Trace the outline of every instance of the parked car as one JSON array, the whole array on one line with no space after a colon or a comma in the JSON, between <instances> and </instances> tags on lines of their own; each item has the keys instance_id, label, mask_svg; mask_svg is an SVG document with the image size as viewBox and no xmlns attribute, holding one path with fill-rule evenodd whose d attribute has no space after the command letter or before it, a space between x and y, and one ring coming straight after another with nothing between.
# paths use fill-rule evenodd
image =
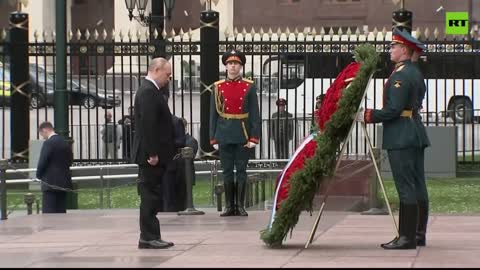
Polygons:
<instances>
[{"instance_id":1,"label":"parked car","mask_svg":"<svg viewBox=\"0 0 480 270\"><path fill-rule=\"evenodd\" d=\"M89 87L80 82L76 79L67 78L67 84L68 100L70 105L81 105L87 109L91 109L97 106L108 108L121 105L121 99L120 95L114 95L112 91L108 91L91 84ZM30 104L31 108L38 108L46 106L53 106L54 102L54 90L55 83L53 77L45 71L45 69L35 64L30 64L29 67L30 79L32 83ZM6 105L10 104L10 85L11 87L9 66L5 65L0 67L0 103L4 102Z\"/></svg>"}]
</instances>

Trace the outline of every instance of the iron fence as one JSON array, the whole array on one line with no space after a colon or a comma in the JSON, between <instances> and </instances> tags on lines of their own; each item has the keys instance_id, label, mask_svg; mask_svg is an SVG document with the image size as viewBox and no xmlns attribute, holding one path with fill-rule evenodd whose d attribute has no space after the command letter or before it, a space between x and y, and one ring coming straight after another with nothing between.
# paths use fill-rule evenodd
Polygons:
<instances>
[{"instance_id":1,"label":"iron fence","mask_svg":"<svg viewBox=\"0 0 480 270\"><path fill-rule=\"evenodd\" d=\"M129 33L101 32L84 30L69 34L67 48L67 85L69 96L69 117L70 133L74 141L74 159L81 162L126 161L129 157L127 150L131 141L125 139L133 135L123 122L130 115L129 108L133 106L135 92L145 74L151 57L165 48L165 54L172 64L173 78L169 86L170 96L169 103L172 113L187 120L189 133L199 140L201 102L200 57L201 43L192 31L176 33L166 36L164 45L149 42L147 33ZM260 31L224 33L226 38L220 41L218 65L210 68L219 69L221 78L226 75L220 60L221 55L232 47L241 50L247 55L247 62L243 70L243 75L254 80L258 88L260 112L262 117L262 133L260 146L256 150L255 159L270 159L277 158L273 138L287 134L271 134L271 124L281 119L272 119L272 114L278 110L275 101L280 97L288 99L287 111L291 113L286 120L293 121L293 137L288 144L288 150L291 154L310 132L312 113L315 108L315 97L326 92L338 73L353 60L351 52L359 44L368 42L376 46L382 60L363 107L381 108L381 98L383 85L392 68L388 54L391 37L384 27L383 31L362 32L358 30L345 32L303 31ZM480 100L477 96L480 88L480 53L478 43L478 33L472 34L472 39L439 37L438 32L416 30L429 49L420 59L419 64L425 76L427 91L422 112L425 125L438 126L458 126L458 140L459 162L478 162L480 158L479 122ZM55 44L52 36L44 33L41 38L37 33L34 41L29 43L29 55L31 84L30 139L40 139L36 129L42 121L53 121L53 94L55 87ZM0 38L0 126L1 158L10 158L10 116L9 97L11 92L8 49L10 45L3 34ZM113 145L117 152L113 157L104 155L107 144L102 138L102 129L106 127L105 120L109 110L112 114L112 122L118 125L113 131L116 139ZM362 154L368 150L361 129L355 128L347 152ZM368 128L375 140L375 125Z\"/></svg>"}]
</instances>

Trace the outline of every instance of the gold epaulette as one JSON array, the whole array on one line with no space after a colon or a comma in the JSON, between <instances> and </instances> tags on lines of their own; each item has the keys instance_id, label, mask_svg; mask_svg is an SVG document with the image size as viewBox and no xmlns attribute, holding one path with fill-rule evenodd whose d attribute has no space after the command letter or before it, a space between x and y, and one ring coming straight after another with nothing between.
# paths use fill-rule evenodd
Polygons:
<instances>
[{"instance_id":1,"label":"gold epaulette","mask_svg":"<svg viewBox=\"0 0 480 270\"><path fill-rule=\"evenodd\" d=\"M221 79L223 80L219 80L213 83L216 85L218 85L226 81L224 80L226 79Z\"/></svg>"},{"instance_id":2,"label":"gold epaulette","mask_svg":"<svg viewBox=\"0 0 480 270\"><path fill-rule=\"evenodd\" d=\"M254 82L254 81L244 78L242 78L242 80L251 84L255 83Z\"/></svg>"}]
</instances>

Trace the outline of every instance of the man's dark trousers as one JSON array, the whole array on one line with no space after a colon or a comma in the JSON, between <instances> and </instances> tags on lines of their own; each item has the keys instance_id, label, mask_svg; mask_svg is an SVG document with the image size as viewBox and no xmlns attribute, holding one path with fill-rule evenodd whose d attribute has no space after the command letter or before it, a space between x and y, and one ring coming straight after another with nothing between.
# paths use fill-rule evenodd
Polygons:
<instances>
[{"instance_id":1,"label":"man's dark trousers","mask_svg":"<svg viewBox=\"0 0 480 270\"><path fill-rule=\"evenodd\" d=\"M65 191L45 190L47 191L43 191L42 202L42 213L66 213L66 193Z\"/></svg>"},{"instance_id":2,"label":"man's dark trousers","mask_svg":"<svg viewBox=\"0 0 480 270\"><path fill-rule=\"evenodd\" d=\"M225 144L223 145L219 145L220 160L223 168L223 178L225 190L225 195L226 207L244 207L247 176L246 170L250 153L249 149L242 144ZM236 177L234 175L234 167L236 170ZM236 183L233 181L236 178Z\"/></svg>"},{"instance_id":3,"label":"man's dark trousers","mask_svg":"<svg viewBox=\"0 0 480 270\"><path fill-rule=\"evenodd\" d=\"M143 240L148 241L161 239L159 221L156 216L159 210L163 208L162 183L161 179L166 167L162 166L148 167L144 166L139 166L139 175L140 181L138 184L138 193L141 199L140 206L140 232L141 230L140 238Z\"/></svg>"}]
</instances>

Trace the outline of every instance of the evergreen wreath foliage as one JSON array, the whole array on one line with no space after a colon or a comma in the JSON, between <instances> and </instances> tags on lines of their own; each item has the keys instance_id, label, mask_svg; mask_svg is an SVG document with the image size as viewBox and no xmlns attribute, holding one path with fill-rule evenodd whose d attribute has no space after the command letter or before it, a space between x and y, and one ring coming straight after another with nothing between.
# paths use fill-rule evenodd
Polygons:
<instances>
[{"instance_id":1,"label":"evergreen wreath foliage","mask_svg":"<svg viewBox=\"0 0 480 270\"><path fill-rule=\"evenodd\" d=\"M353 121L353 117L357 112L359 106L370 77L376 69L379 62L379 55L373 45L369 44L362 44L357 46L353 53L356 61L360 63L360 68L354 79L350 84L343 92L338 104L338 108L326 124L323 132L316 137L317 145L314 156L307 160L303 169L297 171L292 175L288 197L281 205L276 214L271 228L262 230L260 238L270 247L279 247L286 238L289 231L292 232L298 221L301 212L305 209L312 209L312 202L314 197L320 186L330 178L334 172L337 154L337 150L345 140Z\"/></svg>"}]
</instances>

